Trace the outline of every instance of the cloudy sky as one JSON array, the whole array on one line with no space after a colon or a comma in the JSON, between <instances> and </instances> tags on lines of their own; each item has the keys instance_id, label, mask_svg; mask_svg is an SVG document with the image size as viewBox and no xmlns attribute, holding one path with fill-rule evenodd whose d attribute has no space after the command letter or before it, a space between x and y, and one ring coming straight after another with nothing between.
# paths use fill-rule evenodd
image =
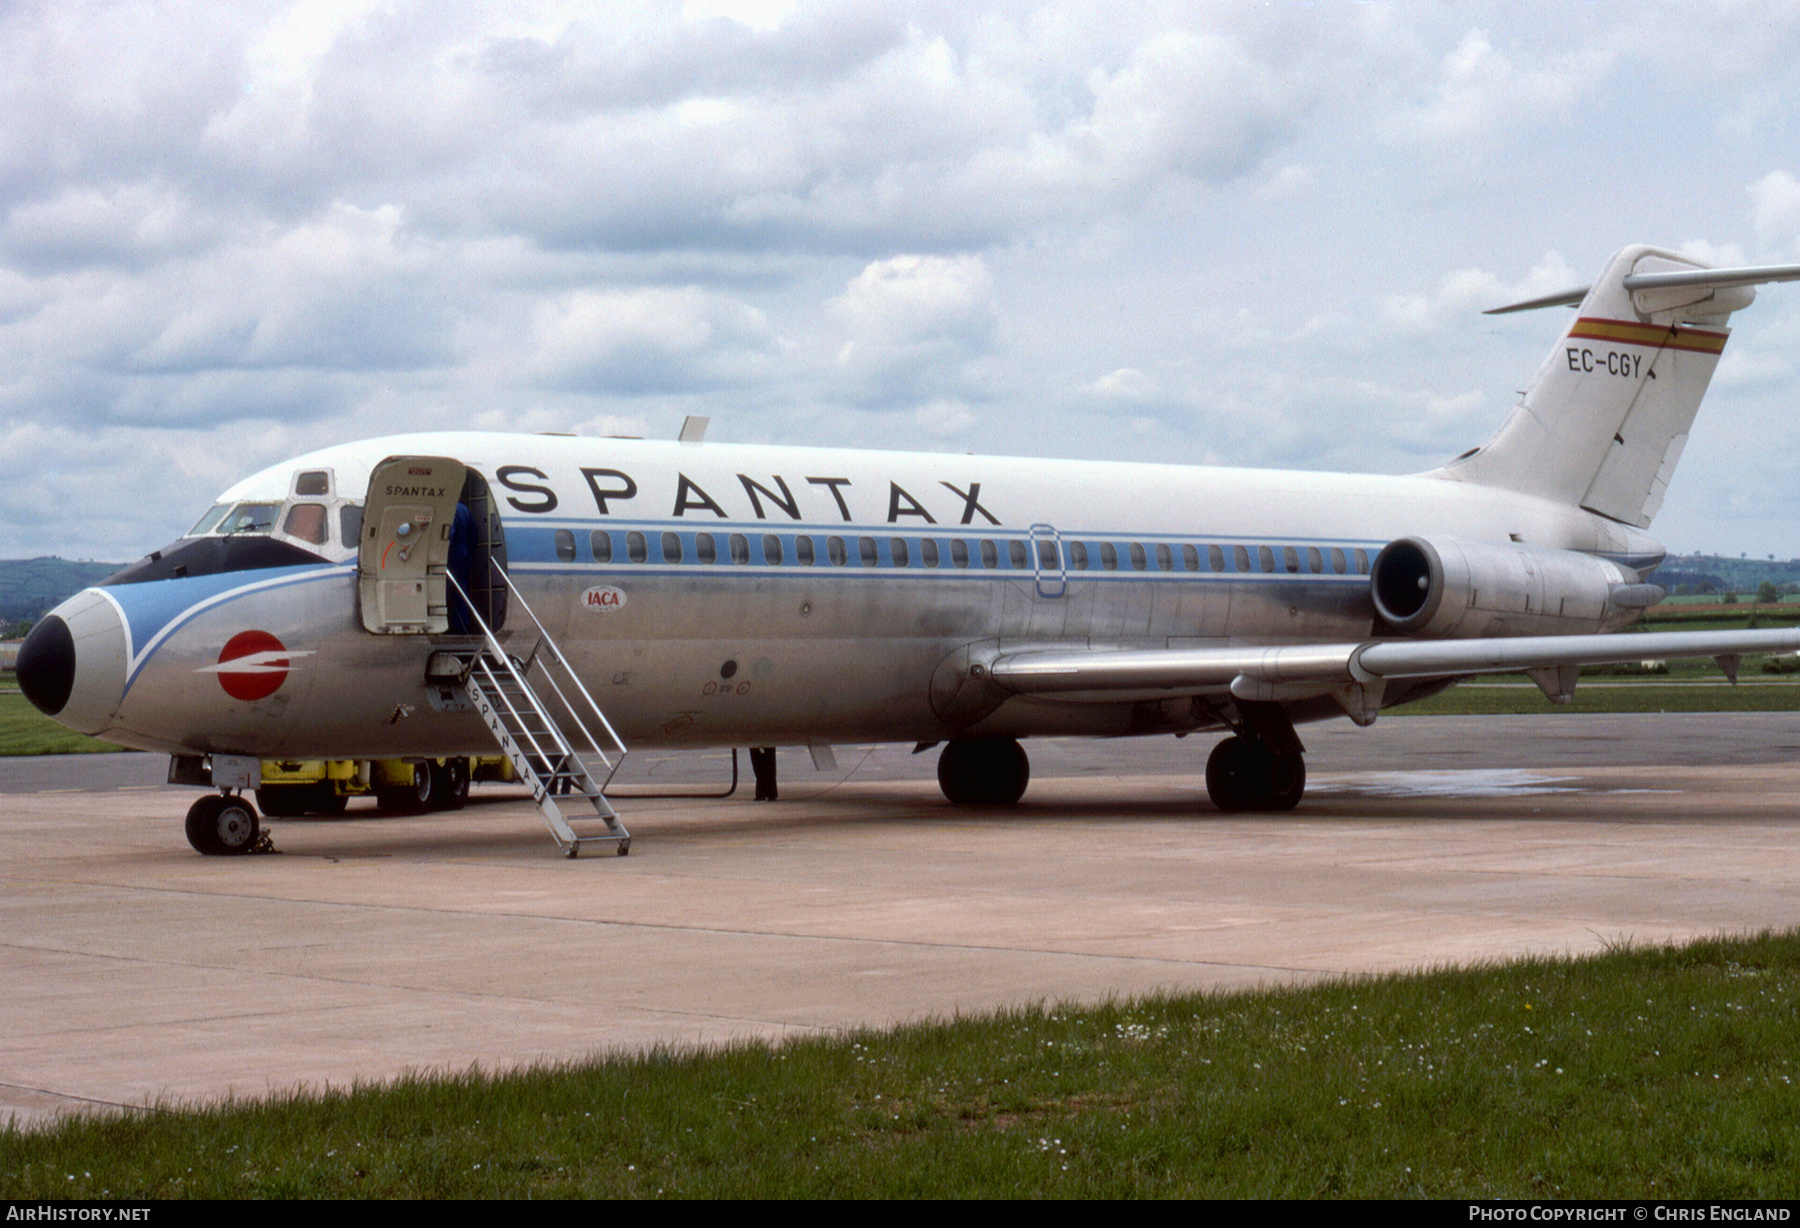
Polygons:
<instances>
[{"instance_id":1,"label":"cloudy sky","mask_svg":"<svg viewBox=\"0 0 1800 1228\"><path fill-rule=\"evenodd\" d=\"M1456 3L932 4L702 1L608 6L519 2L146 3L13 0L0 11L0 555L130 559L178 535L232 480L313 446L438 426L672 437L690 412L712 417L708 439L1398 472L1426 469L1488 436L1567 321L1560 310L1487 319L1480 308L1588 282L1616 247L1650 241L1729 263L1800 262L1800 6L1782 3L1460 4ZM1800 285L1769 287L1738 324L1654 533L1673 549L1800 556Z\"/></svg>"}]
</instances>

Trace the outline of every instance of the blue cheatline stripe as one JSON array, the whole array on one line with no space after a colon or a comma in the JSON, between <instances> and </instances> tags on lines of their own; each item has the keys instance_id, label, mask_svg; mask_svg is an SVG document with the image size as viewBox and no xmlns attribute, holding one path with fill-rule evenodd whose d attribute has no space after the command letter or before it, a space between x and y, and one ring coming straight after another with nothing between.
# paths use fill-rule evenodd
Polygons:
<instances>
[{"instance_id":1,"label":"blue cheatline stripe","mask_svg":"<svg viewBox=\"0 0 1800 1228\"><path fill-rule=\"evenodd\" d=\"M1367 573L1355 569L1355 552L1360 549L1369 561L1384 542L1321 539L1207 538L1167 534L1129 536L1056 532L1059 564L1045 570L1036 565L1038 543L1052 538L1012 532L976 535L898 530L896 526L843 525L825 531L777 529L767 523L699 527L688 521L622 522L596 529L592 520L569 522L570 528L540 522L507 531L508 564L540 573L582 574L602 567L624 574L691 575L714 568L755 574L784 574L817 569L855 573L903 571L909 575L1063 576L1067 578L1192 580L1211 579L1366 581ZM779 539L781 562L733 563L730 542L734 535L744 536L750 558L762 559L764 535ZM795 541L802 536L813 540L816 561L804 565L796 559ZM674 563L665 562L661 538L667 532L679 538L681 559ZM612 549L610 559L594 560L591 547L592 535L605 533ZM696 538L703 533L713 536L714 561L701 563ZM1252 552L1252 566L1244 571L1231 567L1233 550L1240 546ZM970 563L959 567L951 561L951 541L964 542ZM1214 572L1207 556L1209 546L1226 551L1227 568ZM1110 544L1117 550L1118 565L1110 570L1100 564L1101 545ZM1086 547L1091 565L1078 569L1071 564L1071 545ZM926 565L920 543L937 542L941 561L935 566ZM1159 544L1171 548L1175 567L1163 571L1154 555ZM1188 571L1180 551L1189 545L1199 552L1201 569ZM981 564L981 542L993 542L998 553L994 567ZM842 541L846 562L836 565L829 560L828 540ZM1265 547L1275 553L1275 570L1261 570L1255 554ZM894 538L906 543L906 563L895 565L889 545ZM1147 564L1142 570L1131 565L1130 546L1144 546ZM628 537L641 534L643 562L632 562ZM863 537L875 543L875 563L865 563L860 555ZM1347 569L1342 573L1332 570L1330 551L1341 550ZM1026 551L1026 564L1015 567L1010 554L1014 542ZM1282 552L1291 549L1299 556L1299 569L1288 570ZM1307 551L1318 550L1322 571L1311 571ZM567 535L559 553L557 537Z\"/></svg>"}]
</instances>

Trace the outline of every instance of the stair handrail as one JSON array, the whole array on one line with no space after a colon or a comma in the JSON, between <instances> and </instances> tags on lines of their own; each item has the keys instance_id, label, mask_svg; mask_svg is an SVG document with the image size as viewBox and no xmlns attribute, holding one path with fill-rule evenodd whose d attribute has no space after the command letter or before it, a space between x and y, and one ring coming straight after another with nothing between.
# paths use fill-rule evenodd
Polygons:
<instances>
[{"instance_id":1,"label":"stair handrail","mask_svg":"<svg viewBox=\"0 0 1800 1228\"><path fill-rule=\"evenodd\" d=\"M538 644L533 650L532 659L538 659L542 649L547 648L585 704L586 709L605 731L617 756L610 755L589 728L581 710L573 703L554 673L545 667L544 676L590 749L608 768L606 780L599 782L602 790L617 773L628 750L609 720L540 620L518 587L498 564L490 559L490 567L534 625L538 633ZM470 616L481 629L490 651L505 659L504 650L455 578L446 570L446 576L462 598Z\"/></svg>"}]
</instances>

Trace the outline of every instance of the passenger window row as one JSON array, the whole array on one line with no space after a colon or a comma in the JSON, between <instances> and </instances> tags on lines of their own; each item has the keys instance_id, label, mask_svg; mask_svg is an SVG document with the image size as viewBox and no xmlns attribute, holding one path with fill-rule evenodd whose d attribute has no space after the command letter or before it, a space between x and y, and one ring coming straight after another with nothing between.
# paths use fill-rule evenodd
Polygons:
<instances>
[{"instance_id":1,"label":"passenger window row","mask_svg":"<svg viewBox=\"0 0 1800 1228\"><path fill-rule=\"evenodd\" d=\"M1058 543L1047 537L1006 541L862 536L850 540L838 535L759 535L760 558L752 558L752 535L693 532L690 543L681 533L593 530L589 535L589 556L594 563L649 563L653 537L660 552L658 562L669 564L691 560L700 564L783 565L791 554L794 565L818 566L821 558L831 566L847 566L853 554L860 567L910 567L915 550L921 567L998 569L1003 556L1007 570L1032 570L1032 548L1040 571L1059 570ZM1190 572L1336 575L1369 574L1369 556L1362 548L1223 545L1122 542L1090 541L1070 539L1065 544L1067 570ZM578 549L573 531L555 530L557 557L563 562L575 562Z\"/></svg>"}]
</instances>

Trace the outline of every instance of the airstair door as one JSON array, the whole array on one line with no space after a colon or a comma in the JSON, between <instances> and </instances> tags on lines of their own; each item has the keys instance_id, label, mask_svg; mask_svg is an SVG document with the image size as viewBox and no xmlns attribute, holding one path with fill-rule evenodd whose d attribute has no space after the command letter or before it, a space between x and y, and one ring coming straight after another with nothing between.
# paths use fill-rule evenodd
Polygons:
<instances>
[{"instance_id":1,"label":"airstair door","mask_svg":"<svg viewBox=\"0 0 1800 1228\"><path fill-rule=\"evenodd\" d=\"M449 629L449 598L445 579L459 498L465 483L465 466L455 459L440 457L390 457L378 464L372 473L365 503L358 563L360 617L366 630L378 634L436 634Z\"/></svg>"}]
</instances>

